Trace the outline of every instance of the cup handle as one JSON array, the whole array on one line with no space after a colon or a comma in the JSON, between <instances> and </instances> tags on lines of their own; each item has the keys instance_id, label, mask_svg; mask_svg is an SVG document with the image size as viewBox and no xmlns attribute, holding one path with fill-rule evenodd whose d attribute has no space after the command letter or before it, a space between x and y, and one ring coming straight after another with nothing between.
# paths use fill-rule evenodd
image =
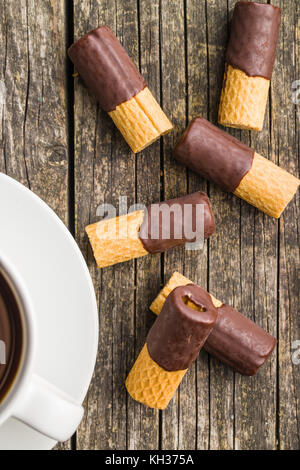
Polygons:
<instances>
[{"instance_id":1,"label":"cup handle","mask_svg":"<svg viewBox=\"0 0 300 470\"><path fill-rule=\"evenodd\" d=\"M83 415L83 407L74 401L75 400L44 379L34 374L27 388L21 405L14 411L13 416L48 437L58 441L63 442L70 438L79 425Z\"/></svg>"}]
</instances>

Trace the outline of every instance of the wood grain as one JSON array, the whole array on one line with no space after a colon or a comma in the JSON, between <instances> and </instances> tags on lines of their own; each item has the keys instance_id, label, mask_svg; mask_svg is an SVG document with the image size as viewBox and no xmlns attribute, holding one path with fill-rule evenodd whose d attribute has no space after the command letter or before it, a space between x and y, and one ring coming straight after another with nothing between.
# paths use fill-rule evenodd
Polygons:
<instances>
[{"instance_id":1,"label":"wood grain","mask_svg":"<svg viewBox=\"0 0 300 470\"><path fill-rule=\"evenodd\" d=\"M93 381L86 400L86 416L77 434L77 448L124 449L128 444L128 400L124 384L127 373L134 360L134 348L135 278L134 261L97 271L90 254L88 260L99 302L99 318L100 322L99 353ZM89 94L80 81L75 79L75 165L76 237L85 253L88 246L84 231L85 224L97 220L96 209L100 203L111 203L117 207L119 196L127 196L129 206L135 202L135 157L107 115L98 109L96 102ZM102 23L107 24L115 33L134 61L138 64L138 35L136 2L131 1L119 2L99 1L74 1L74 29L75 39Z\"/></svg>"},{"instance_id":2,"label":"wood grain","mask_svg":"<svg viewBox=\"0 0 300 470\"><path fill-rule=\"evenodd\" d=\"M49 204L66 223L67 221L67 174L68 166L67 143L66 75L65 34L65 13L62 2L42 0L36 2L31 0L16 2L7 0L1 10L1 52L1 87L6 96L2 110L1 131L1 164L0 169L30 188Z\"/></svg>"},{"instance_id":3,"label":"wood grain","mask_svg":"<svg viewBox=\"0 0 300 470\"><path fill-rule=\"evenodd\" d=\"M147 333L154 320L154 316L149 311L149 306L160 287L161 279L161 255L157 255L145 257L136 261L135 283L134 342L133 355L130 367L132 366L144 344ZM138 4L139 65L141 72L155 98L160 102L161 95L160 78L160 52L159 45L160 41L159 22L159 2L155 0L151 2L141 0ZM147 408L128 397L128 419L130 423L128 427L128 449L157 449L159 445L159 411ZM136 156L136 201L143 204L147 205L160 200L160 163L161 143L157 142Z\"/></svg>"},{"instance_id":4,"label":"wood grain","mask_svg":"<svg viewBox=\"0 0 300 470\"><path fill-rule=\"evenodd\" d=\"M162 0L161 5L161 39L160 37L162 77L162 96L163 106L174 125L174 131L164 139L163 150L163 199L170 199L187 193L187 185L186 170L172 160L172 150L177 140L184 129L186 120L185 53L185 13L183 1ZM184 379L180 388L166 410L162 414L161 445L162 449L172 449L185 448L187 443L194 448L195 442L195 426L190 427L186 436L182 431L185 427L185 419L181 417L185 412L184 403L191 400L190 412L194 423L196 419L195 410L195 402L194 369L192 368ZM184 272L184 262L185 256L184 247L168 251L164 256L164 282L168 279L175 270L180 272ZM190 389L191 381L193 385Z\"/></svg>"},{"instance_id":5,"label":"wood grain","mask_svg":"<svg viewBox=\"0 0 300 470\"><path fill-rule=\"evenodd\" d=\"M278 279L278 336L279 340L278 367L278 416L277 420L278 446L282 449L300 449L300 423L299 419L300 391L299 364L293 364L292 357L294 352L293 343L300 339L299 307L299 284L300 265L299 248L300 244L299 233L299 192L289 205L279 221L279 253L278 260L279 264ZM292 83L299 78L299 37L300 33L299 14L299 2L290 2L276 1L272 4L282 7L284 13L280 32L279 45L277 53L277 67L272 82L272 122L271 145L278 164L295 175L299 177L299 105L295 106L292 100Z\"/></svg>"},{"instance_id":6,"label":"wood grain","mask_svg":"<svg viewBox=\"0 0 300 470\"><path fill-rule=\"evenodd\" d=\"M208 106L207 99L208 82L207 65L206 22L206 13L205 2L200 3L196 0L187 0L185 12L186 78L186 126L193 117L199 115L207 117ZM190 395L190 399L184 403L181 408L185 417L181 425L182 433L188 437L184 443L187 449L193 445L199 449L207 449L209 445L209 361L208 356L203 350L195 364L195 370L184 378L188 380L186 397ZM208 288L207 280L208 276L208 247L210 242L206 241L203 250L197 251L185 251L184 275L204 288ZM191 171L187 171L187 185L189 193L199 190L208 191L209 186L207 182ZM192 407L196 408L196 415L190 415L188 410ZM189 388L193 393L189 394Z\"/></svg>"},{"instance_id":7,"label":"wood grain","mask_svg":"<svg viewBox=\"0 0 300 470\"><path fill-rule=\"evenodd\" d=\"M276 337L277 311L277 271L278 267L277 256L277 221L263 214L241 200L240 225L240 261L239 273L241 290L238 306L243 313ZM276 388L277 384L276 369L276 356L274 352L267 364L258 371L257 375L248 380L237 373L235 379L235 449L276 449L276 409L277 403ZM265 116L264 126L262 132L235 131L233 134L258 152L271 160L276 161L270 143L271 114L268 104ZM229 5L231 12L235 2L231 1Z\"/></svg>"},{"instance_id":8,"label":"wood grain","mask_svg":"<svg viewBox=\"0 0 300 470\"><path fill-rule=\"evenodd\" d=\"M240 300L240 282L239 278L240 250L239 230L240 224L240 203L233 195L224 193L218 188L211 184L209 191L217 228L216 233L211 239L209 245L209 290L217 297L228 303L237 307ZM219 361L210 358L210 426L209 447L215 449L232 449L234 445L234 375L231 369L222 365ZM224 68L224 55L227 38L227 8L224 8L224 2L221 0L212 2L206 1L207 29L208 94L208 117L212 122L217 123L217 112Z\"/></svg>"}]
</instances>

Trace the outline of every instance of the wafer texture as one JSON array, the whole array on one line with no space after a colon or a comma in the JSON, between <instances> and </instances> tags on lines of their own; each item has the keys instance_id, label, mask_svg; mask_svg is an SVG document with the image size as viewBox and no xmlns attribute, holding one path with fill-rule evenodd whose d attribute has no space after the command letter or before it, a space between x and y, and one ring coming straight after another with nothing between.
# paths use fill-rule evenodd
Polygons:
<instances>
[{"instance_id":1,"label":"wafer texture","mask_svg":"<svg viewBox=\"0 0 300 470\"><path fill-rule=\"evenodd\" d=\"M259 154L255 153L254 156L252 166L248 173L244 177L234 192L234 194L243 199L263 212L272 217L279 218L285 208L295 194L300 183L299 179L287 172Z\"/></svg>"},{"instance_id":2,"label":"wafer texture","mask_svg":"<svg viewBox=\"0 0 300 470\"><path fill-rule=\"evenodd\" d=\"M174 272L169 280L154 300L150 306L150 310L157 315L161 312L163 306L166 300L169 295L176 287L183 286L190 284L195 284L193 282L178 272ZM222 307L223 303L215 298L211 293L210 295L213 303L216 308Z\"/></svg>"},{"instance_id":3,"label":"wafer texture","mask_svg":"<svg viewBox=\"0 0 300 470\"><path fill-rule=\"evenodd\" d=\"M144 218L144 211L140 210L114 218L106 219L90 225L85 228L87 234L92 248L97 265L100 268L109 266L148 254L143 245L139 237L139 230Z\"/></svg>"},{"instance_id":4,"label":"wafer texture","mask_svg":"<svg viewBox=\"0 0 300 470\"><path fill-rule=\"evenodd\" d=\"M181 381L187 370L171 371L167 371L160 367L150 356L147 348L147 344L145 344L126 380L126 387L128 392L132 398L152 408L165 409L175 393ZM167 297L176 287L194 283L179 273L175 271L170 279L150 306L151 310L158 315L162 308ZM211 296L214 307L219 307L223 304L212 296ZM187 302L187 305L191 308L195 308L195 304Z\"/></svg>"},{"instance_id":5,"label":"wafer texture","mask_svg":"<svg viewBox=\"0 0 300 470\"><path fill-rule=\"evenodd\" d=\"M155 99L147 87L146 87L132 98L116 107L116 109L108 113L122 134L134 153L139 152L151 144L161 136L169 132L173 127L172 123L168 119Z\"/></svg>"},{"instance_id":6,"label":"wafer texture","mask_svg":"<svg viewBox=\"0 0 300 470\"><path fill-rule=\"evenodd\" d=\"M167 371L160 367L150 356L148 351L147 344L145 344L130 372L126 380L125 384L128 392L133 399L146 405L152 408L165 409L174 395L183 377L188 369L176 371Z\"/></svg>"},{"instance_id":7,"label":"wafer texture","mask_svg":"<svg viewBox=\"0 0 300 470\"><path fill-rule=\"evenodd\" d=\"M231 66L226 64L219 108L218 122L224 126L250 130L254 130L258 131L262 130L267 102L270 80L262 77L250 77L244 72Z\"/></svg>"}]
</instances>

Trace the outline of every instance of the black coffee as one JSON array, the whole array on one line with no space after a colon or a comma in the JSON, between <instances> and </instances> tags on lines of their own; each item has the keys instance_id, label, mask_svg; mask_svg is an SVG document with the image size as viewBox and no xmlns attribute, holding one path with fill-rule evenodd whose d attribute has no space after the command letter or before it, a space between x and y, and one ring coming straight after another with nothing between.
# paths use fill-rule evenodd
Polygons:
<instances>
[{"instance_id":1,"label":"black coffee","mask_svg":"<svg viewBox=\"0 0 300 470\"><path fill-rule=\"evenodd\" d=\"M12 290L2 273L0 272L0 403L4 399L13 383L17 373L21 359L22 354L23 336L22 320L18 303Z\"/></svg>"}]
</instances>

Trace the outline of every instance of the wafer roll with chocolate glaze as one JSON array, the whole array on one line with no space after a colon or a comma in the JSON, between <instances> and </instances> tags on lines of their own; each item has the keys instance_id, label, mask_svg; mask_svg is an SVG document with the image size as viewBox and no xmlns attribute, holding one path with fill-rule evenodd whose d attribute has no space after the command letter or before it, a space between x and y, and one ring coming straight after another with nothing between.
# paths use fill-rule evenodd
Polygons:
<instances>
[{"instance_id":1,"label":"wafer roll with chocolate glaze","mask_svg":"<svg viewBox=\"0 0 300 470\"><path fill-rule=\"evenodd\" d=\"M214 306L208 293L197 285L187 285L175 288L166 300L159 316L156 320L149 332L144 346L126 380L126 388L132 398L152 408L165 409L175 393L183 377L190 366L196 359L202 347L213 328L217 317L217 310Z\"/></svg>"},{"instance_id":2,"label":"wafer roll with chocolate glaze","mask_svg":"<svg viewBox=\"0 0 300 470\"><path fill-rule=\"evenodd\" d=\"M252 149L238 140L201 117L196 117L191 122L174 149L174 157L180 162L207 179L217 184L224 190L233 193L272 217L279 218L285 208L295 195L300 182L297 178L257 153Z\"/></svg>"},{"instance_id":3,"label":"wafer roll with chocolate glaze","mask_svg":"<svg viewBox=\"0 0 300 470\"><path fill-rule=\"evenodd\" d=\"M276 339L260 327L233 308L216 299L212 294L209 294L215 307L217 308L218 316L213 328L203 347L210 354L231 367L237 372L243 375L251 376L256 374L257 370L264 364L271 354L277 343ZM150 306L152 312L159 315L166 301L171 293L180 286L191 285L192 281L175 271L170 279Z\"/></svg>"},{"instance_id":4,"label":"wafer roll with chocolate glaze","mask_svg":"<svg viewBox=\"0 0 300 470\"><path fill-rule=\"evenodd\" d=\"M203 192L199 191L182 197L151 205L145 211L141 210L110 219L106 219L90 225L85 229L89 238L98 267L102 268L146 255L165 251L174 247L190 243L200 242L210 237L215 232L215 223L208 196Z\"/></svg>"},{"instance_id":5,"label":"wafer roll with chocolate glaze","mask_svg":"<svg viewBox=\"0 0 300 470\"><path fill-rule=\"evenodd\" d=\"M275 59L276 49L281 18L281 9L272 5L253 2L238 2L235 6L231 27L229 43L227 48L224 78L219 108L218 122L225 126L258 131L262 130L270 83Z\"/></svg>"},{"instance_id":6,"label":"wafer roll with chocolate glaze","mask_svg":"<svg viewBox=\"0 0 300 470\"><path fill-rule=\"evenodd\" d=\"M68 53L76 69L89 89L95 96L100 105L111 117L134 153L139 152L156 140L162 135L167 133L172 129L172 125L149 90L145 81L112 31L107 26L103 26L90 32L75 43L69 48Z\"/></svg>"},{"instance_id":7,"label":"wafer roll with chocolate glaze","mask_svg":"<svg viewBox=\"0 0 300 470\"><path fill-rule=\"evenodd\" d=\"M139 230L144 218L144 211L140 210L132 213L123 215L116 218L106 219L88 226L85 229L89 239L98 268L102 268L143 256L148 254L143 245L139 237Z\"/></svg>"}]
</instances>

